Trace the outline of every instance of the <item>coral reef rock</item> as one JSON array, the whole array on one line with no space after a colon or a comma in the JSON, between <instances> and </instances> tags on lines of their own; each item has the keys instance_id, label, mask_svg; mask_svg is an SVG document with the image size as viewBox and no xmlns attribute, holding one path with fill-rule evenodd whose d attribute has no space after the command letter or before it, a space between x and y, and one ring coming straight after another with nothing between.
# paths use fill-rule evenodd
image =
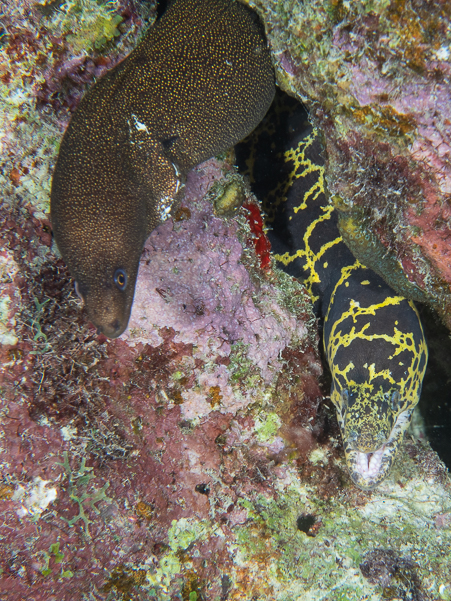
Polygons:
<instances>
[{"instance_id":1,"label":"coral reef rock","mask_svg":"<svg viewBox=\"0 0 451 601\"><path fill-rule=\"evenodd\" d=\"M257 9L264 21L276 64L277 81L283 89L306 103L314 124L323 132L327 165L327 181L332 200L341 213L341 230L345 240L359 259L380 274L398 292L431 305L451 329L451 207L450 203L451 179L450 145L451 99L450 76L451 7L447 0L432 3L419 0L414 2L375 0L354 3L316 0L301 3L296 0L249 0L248 4Z\"/></svg>"},{"instance_id":2,"label":"coral reef rock","mask_svg":"<svg viewBox=\"0 0 451 601\"><path fill-rule=\"evenodd\" d=\"M231 601L265 598L280 601L308 600L451 599L451 483L445 468L426 443L406 441L389 477L375 491L363 492L352 485L347 472L334 411L323 397L316 325L304 287L273 267L258 205L226 160L213 159L189 173L186 202L173 218L153 232L145 247L129 329L116 341L98 335L85 318L66 268L53 245L48 215L50 180L59 141L69 116L88 84L127 53L153 11L153 3L138 3L79 0L55 2L3 1L0 38L1 144L0 269L0 537L0 598L10 601L96 600ZM336 43L316 22L334 18L336 31L358 45L368 32L378 6L373 2L364 15L356 3L355 35L340 24L351 9L345 4L291 4L293 15L286 30L276 25L269 31L272 47L284 66L278 68L281 81L295 85L294 72L308 73L302 61L292 56L288 40L302 23L301 8L312 21L301 41ZM403 220L423 206L423 215L446 204L397 205ZM317 121L326 101L314 95L320 80L309 91ZM440 186L432 177L415 180L435 198ZM425 264L420 250L412 255L413 280L421 288L417 266ZM349 186L350 167L366 168L363 160L343 170L342 185ZM268 18L279 18L283 3L269 4ZM412 174L406 143L400 164L407 160L406 187ZM343 129L343 156L354 138ZM391 12L381 11L403 26L404 14ZM438 70L445 68L443 49L437 48ZM328 61L312 62L313 74ZM392 139L384 156L389 159L394 148ZM380 160L379 138L372 138ZM416 77L428 78L428 71L417 71ZM363 138L363 117L356 134ZM305 46L313 59L316 46ZM343 113L344 128L352 116Z\"/></svg>"}]
</instances>

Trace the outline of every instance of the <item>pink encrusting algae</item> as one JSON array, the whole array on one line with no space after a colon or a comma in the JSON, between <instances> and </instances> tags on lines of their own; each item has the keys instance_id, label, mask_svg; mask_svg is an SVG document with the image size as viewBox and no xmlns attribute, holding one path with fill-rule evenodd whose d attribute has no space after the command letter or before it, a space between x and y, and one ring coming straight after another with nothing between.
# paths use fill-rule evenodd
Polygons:
<instances>
[{"instance_id":1,"label":"pink encrusting algae","mask_svg":"<svg viewBox=\"0 0 451 601\"><path fill-rule=\"evenodd\" d=\"M190 208L190 218L164 224L152 233L146 244L141 263L129 327L122 338L130 343L147 343L157 347L161 342L158 330L169 325L177 332L174 341L194 346L192 355L185 368L193 371L196 359L208 364L192 389L183 393L182 413L187 418L201 417L214 409L207 393L212 387L219 386L222 397L220 411L233 413L255 401L256 386L260 380L271 385L281 368L280 353L294 341L306 340L307 332L305 325L283 307L282 295L278 298L270 282L253 277L243 262L243 247L238 238L240 227L236 220L226 221L214 216L209 200L196 200L195 193L203 179L211 184L222 174L220 162L212 160L192 171L188 180L185 202ZM249 380L249 386L236 397L229 380L233 375L224 363L224 358L232 363L238 352L240 361L254 370L255 385Z\"/></svg>"}]
</instances>

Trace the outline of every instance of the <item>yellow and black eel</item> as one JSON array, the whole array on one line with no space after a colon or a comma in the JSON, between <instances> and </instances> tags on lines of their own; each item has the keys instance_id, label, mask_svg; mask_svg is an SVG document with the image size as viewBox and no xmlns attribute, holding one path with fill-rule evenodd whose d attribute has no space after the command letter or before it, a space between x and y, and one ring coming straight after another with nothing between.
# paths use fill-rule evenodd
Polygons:
<instances>
[{"instance_id":1,"label":"yellow and black eel","mask_svg":"<svg viewBox=\"0 0 451 601\"><path fill-rule=\"evenodd\" d=\"M419 399L427 361L428 351L420 319L413 302L395 293L379 275L359 263L342 240L338 227L337 211L327 198L320 135L309 125L304 107L293 99L278 92L270 110L261 124L250 137L236 147L237 162L241 170L249 175L253 191L263 203L270 242L279 267L305 282L323 327L323 341L325 354L332 376L331 399L336 408L348 468L353 482L362 489L371 489L386 477L411 419L412 412Z\"/></svg>"},{"instance_id":2,"label":"yellow and black eel","mask_svg":"<svg viewBox=\"0 0 451 601\"><path fill-rule=\"evenodd\" d=\"M263 117L272 102L275 86L273 68L262 29L252 12L235 0L176 0L130 55L98 81L83 98L63 137L53 177L51 196L51 218L55 241L76 283L77 292L84 302L89 318L101 333L113 338L119 336L128 324L140 258L145 241L152 230L169 216L182 198L185 174L197 164L229 148L250 133Z\"/></svg>"}]
</instances>

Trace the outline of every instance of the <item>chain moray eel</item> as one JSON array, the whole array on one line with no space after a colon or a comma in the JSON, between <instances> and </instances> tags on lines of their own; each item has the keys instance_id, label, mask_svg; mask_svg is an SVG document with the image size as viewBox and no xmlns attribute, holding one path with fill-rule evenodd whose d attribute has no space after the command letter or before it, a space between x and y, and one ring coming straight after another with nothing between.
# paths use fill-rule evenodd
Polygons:
<instances>
[{"instance_id":1,"label":"chain moray eel","mask_svg":"<svg viewBox=\"0 0 451 601\"><path fill-rule=\"evenodd\" d=\"M89 318L100 332L111 338L119 336L127 326L132 305L140 255L149 233L170 215L182 198L185 174L197 164L229 148L250 133L261 120L272 102L275 89L273 67L261 27L251 11L234 0L176 0L129 56L99 80L86 94L72 118L63 138L53 177L51 196L51 218L55 241L76 283L76 290L84 302Z\"/></svg>"},{"instance_id":2,"label":"chain moray eel","mask_svg":"<svg viewBox=\"0 0 451 601\"><path fill-rule=\"evenodd\" d=\"M353 483L364 489L371 489L386 477L411 419L412 412L419 399L428 353L421 322L413 302L395 293L379 275L359 263L342 240L337 226L337 212L328 201L325 185L321 139L309 124L303 106L279 92L272 107L258 129L246 140L236 147L237 162L243 172L249 174L254 193L263 203L272 248L279 266L290 274L304 281L323 325L323 346L332 377L331 399L335 406L342 436L347 464Z\"/></svg>"}]
</instances>

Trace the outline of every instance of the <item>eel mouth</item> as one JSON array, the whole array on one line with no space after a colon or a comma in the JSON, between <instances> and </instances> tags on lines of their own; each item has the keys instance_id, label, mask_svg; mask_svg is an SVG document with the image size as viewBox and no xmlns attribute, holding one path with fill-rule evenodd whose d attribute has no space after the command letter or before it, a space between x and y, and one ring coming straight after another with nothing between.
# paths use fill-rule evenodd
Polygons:
<instances>
[{"instance_id":1,"label":"eel mouth","mask_svg":"<svg viewBox=\"0 0 451 601\"><path fill-rule=\"evenodd\" d=\"M356 451L356 469L362 478L369 480L375 479L381 470L382 462L386 445L384 444L381 448L374 452L370 453L365 453Z\"/></svg>"},{"instance_id":2,"label":"eel mouth","mask_svg":"<svg viewBox=\"0 0 451 601\"><path fill-rule=\"evenodd\" d=\"M391 444L388 442L374 452L366 453L351 448L345 449L345 454L348 467L351 478L355 485L362 489L367 490L373 489L385 479L391 467L397 449L396 445Z\"/></svg>"},{"instance_id":3,"label":"eel mouth","mask_svg":"<svg viewBox=\"0 0 451 601\"><path fill-rule=\"evenodd\" d=\"M356 486L362 489L367 490L374 488L382 482L388 474L393 464L395 458L403 439L404 433L410 423L412 414L412 410L405 410L399 414L388 438L382 446L375 451L366 453L352 447L350 443L345 441L345 452L346 460L351 478Z\"/></svg>"}]
</instances>

